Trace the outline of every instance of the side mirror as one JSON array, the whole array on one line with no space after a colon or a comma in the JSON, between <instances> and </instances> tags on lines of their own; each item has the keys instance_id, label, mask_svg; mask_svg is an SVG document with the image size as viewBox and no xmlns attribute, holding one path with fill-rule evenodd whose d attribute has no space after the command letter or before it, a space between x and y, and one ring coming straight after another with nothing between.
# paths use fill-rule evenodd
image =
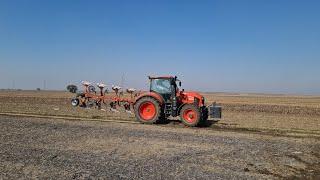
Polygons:
<instances>
[{"instance_id":1,"label":"side mirror","mask_svg":"<svg viewBox=\"0 0 320 180\"><path fill-rule=\"evenodd\" d=\"M180 80L179 83L180 88L182 84Z\"/></svg>"}]
</instances>

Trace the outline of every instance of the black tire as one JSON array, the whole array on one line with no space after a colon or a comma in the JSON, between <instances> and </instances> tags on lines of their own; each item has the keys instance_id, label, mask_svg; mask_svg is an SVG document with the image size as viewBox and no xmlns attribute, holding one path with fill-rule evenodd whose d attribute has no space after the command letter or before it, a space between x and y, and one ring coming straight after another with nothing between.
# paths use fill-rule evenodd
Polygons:
<instances>
[{"instance_id":1,"label":"black tire","mask_svg":"<svg viewBox=\"0 0 320 180\"><path fill-rule=\"evenodd\" d=\"M71 99L71 104L73 107L77 107L79 104L79 99L78 98L75 98Z\"/></svg>"},{"instance_id":2,"label":"black tire","mask_svg":"<svg viewBox=\"0 0 320 180\"><path fill-rule=\"evenodd\" d=\"M151 97L143 97L137 101L134 106L134 111L137 121L142 122L140 123L151 124L157 123L160 119L161 114L161 110L160 103L158 101ZM150 119L145 119L141 113L140 115L140 109L142 105L147 104L145 103L150 103L154 105L155 111L155 115Z\"/></svg>"},{"instance_id":3,"label":"black tire","mask_svg":"<svg viewBox=\"0 0 320 180\"><path fill-rule=\"evenodd\" d=\"M198 126L201 122L202 117L201 115L200 108L196 106L193 104L185 104L181 109L179 115L180 113L180 118L183 123L187 126L193 127ZM187 119L186 116L188 115L193 117L188 117L191 119ZM188 112L192 112L193 113L188 113Z\"/></svg>"}]
</instances>

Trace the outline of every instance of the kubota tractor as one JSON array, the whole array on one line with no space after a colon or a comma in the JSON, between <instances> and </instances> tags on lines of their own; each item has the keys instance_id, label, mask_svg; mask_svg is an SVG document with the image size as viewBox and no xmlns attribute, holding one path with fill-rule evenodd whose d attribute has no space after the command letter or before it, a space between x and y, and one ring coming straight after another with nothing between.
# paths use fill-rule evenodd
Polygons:
<instances>
[{"instance_id":1,"label":"kubota tractor","mask_svg":"<svg viewBox=\"0 0 320 180\"><path fill-rule=\"evenodd\" d=\"M188 92L183 90L179 90L178 85L181 86L181 81L177 79L177 77L170 76L154 77L149 76L150 84L150 91L142 93L135 99L133 104L134 108L135 115L138 121L145 123L155 123L162 120L167 118L169 116L175 117L180 116L181 121L188 126L196 126L207 121L209 115L213 118L221 118L221 107L214 104L209 107L209 110L205 105L205 98L197 92Z\"/></svg>"}]
</instances>

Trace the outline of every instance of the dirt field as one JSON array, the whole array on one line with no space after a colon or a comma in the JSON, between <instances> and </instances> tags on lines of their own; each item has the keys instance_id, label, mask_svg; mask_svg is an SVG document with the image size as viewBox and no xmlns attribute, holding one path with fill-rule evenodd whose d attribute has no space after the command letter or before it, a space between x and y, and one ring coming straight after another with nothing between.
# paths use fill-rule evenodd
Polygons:
<instances>
[{"instance_id":1,"label":"dirt field","mask_svg":"<svg viewBox=\"0 0 320 180\"><path fill-rule=\"evenodd\" d=\"M197 128L189 128L176 121L172 121L167 124L153 125L129 124L136 121L134 116L123 112L117 113L92 109L73 108L70 104L71 94L66 92L30 91L20 91L12 92L0 91L0 179L35 178L48 178L87 179L99 177L113 179L212 179L220 178L227 179L320 179L320 97L312 96L297 96L246 94L204 94L208 104L216 101L223 106L223 118L219 121L209 121L207 127ZM128 122L123 124L98 121L111 120ZM27 115L40 115L44 118L22 117ZM86 121L67 121L63 119L77 119Z\"/></svg>"},{"instance_id":2,"label":"dirt field","mask_svg":"<svg viewBox=\"0 0 320 180\"><path fill-rule=\"evenodd\" d=\"M274 95L259 95L223 94L221 93L211 94L205 93L207 104L211 104L214 100L223 106L223 119L215 123L213 127L226 128L237 128L255 130L259 131L264 130L268 130L287 131L301 133L311 133L315 135L320 135L320 97L314 96L296 96ZM34 114L75 117L81 117L99 119L111 119L134 120L134 116L126 113L116 113L100 111L95 109L72 108L70 104L70 98L74 95L68 92L28 91L22 91L10 92L0 91L0 112L6 112Z\"/></svg>"},{"instance_id":3,"label":"dirt field","mask_svg":"<svg viewBox=\"0 0 320 180\"><path fill-rule=\"evenodd\" d=\"M107 123L87 121L68 121L52 119L23 118L0 116L0 179L53 179L175 179L298 179L320 179L319 151L320 145L319 139L311 138L296 138L277 135L267 135L239 132L228 132L211 129L191 128L179 128L168 125L154 125Z\"/></svg>"}]
</instances>

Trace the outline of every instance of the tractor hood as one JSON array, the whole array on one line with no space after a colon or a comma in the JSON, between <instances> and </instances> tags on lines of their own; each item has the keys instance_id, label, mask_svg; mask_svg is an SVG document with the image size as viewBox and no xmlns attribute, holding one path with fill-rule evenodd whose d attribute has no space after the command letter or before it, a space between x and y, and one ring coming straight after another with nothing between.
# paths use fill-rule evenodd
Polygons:
<instances>
[{"instance_id":1,"label":"tractor hood","mask_svg":"<svg viewBox=\"0 0 320 180\"><path fill-rule=\"evenodd\" d=\"M195 97L200 99L201 100L203 96L197 92L189 91L185 91L180 93L183 94L183 95L188 97L189 98L194 98Z\"/></svg>"},{"instance_id":2,"label":"tractor hood","mask_svg":"<svg viewBox=\"0 0 320 180\"><path fill-rule=\"evenodd\" d=\"M194 103L194 102L197 98L199 101L199 105L204 105L204 97L200 94L198 92L188 91L181 91L180 94L181 98L184 103Z\"/></svg>"}]
</instances>

